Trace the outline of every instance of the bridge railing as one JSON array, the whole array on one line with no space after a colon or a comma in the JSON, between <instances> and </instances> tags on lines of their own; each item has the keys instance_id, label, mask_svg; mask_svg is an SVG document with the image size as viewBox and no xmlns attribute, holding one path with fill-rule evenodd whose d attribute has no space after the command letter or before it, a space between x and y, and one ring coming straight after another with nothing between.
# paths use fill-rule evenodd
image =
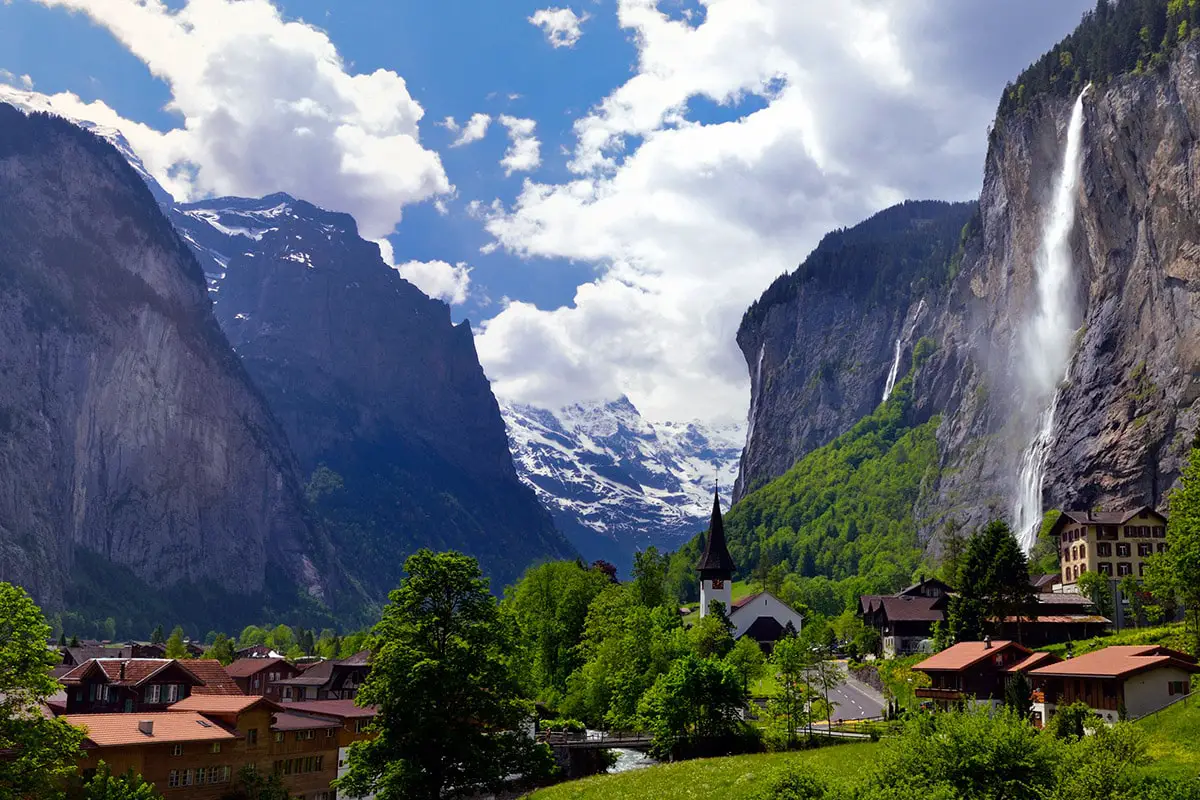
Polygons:
<instances>
[{"instance_id":1,"label":"bridge railing","mask_svg":"<svg viewBox=\"0 0 1200 800\"><path fill-rule=\"evenodd\" d=\"M609 744L615 747L625 744L642 744L650 742L652 737L642 733L627 731L590 731L583 733L556 731L541 731L538 736L538 740L550 745L583 747L588 746L594 747Z\"/></svg>"}]
</instances>

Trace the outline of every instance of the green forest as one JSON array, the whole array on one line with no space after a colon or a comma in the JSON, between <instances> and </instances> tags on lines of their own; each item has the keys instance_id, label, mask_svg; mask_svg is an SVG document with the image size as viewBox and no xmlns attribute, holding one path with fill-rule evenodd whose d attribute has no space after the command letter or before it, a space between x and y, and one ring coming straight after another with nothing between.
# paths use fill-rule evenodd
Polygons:
<instances>
[{"instance_id":1,"label":"green forest","mask_svg":"<svg viewBox=\"0 0 1200 800\"><path fill-rule=\"evenodd\" d=\"M1096 8L1085 15L1076 30L1024 71L1017 79L1006 87L997 114L998 124L1015 111L1025 108L1033 98L1047 94L1064 97L1076 96L1088 83L1101 84L1126 73L1138 74L1165 67L1174 49L1195 35L1200 19L1200 0L1098 0Z\"/></svg>"},{"instance_id":2,"label":"green forest","mask_svg":"<svg viewBox=\"0 0 1200 800\"><path fill-rule=\"evenodd\" d=\"M781 477L743 499L724 517L729 548L742 578L754 577L788 602L834 616L853 606L860 594L893 592L911 581L922 569L923 556L912 511L921 495L936 483L939 466L935 434L939 419L914 421L911 392L916 372L933 350L933 342L922 339L914 349L912 369L897 385L889 400L833 442L806 455ZM671 586L684 601L696 599L694 568L703 545L700 535L672 556L669 572Z\"/></svg>"}]
</instances>

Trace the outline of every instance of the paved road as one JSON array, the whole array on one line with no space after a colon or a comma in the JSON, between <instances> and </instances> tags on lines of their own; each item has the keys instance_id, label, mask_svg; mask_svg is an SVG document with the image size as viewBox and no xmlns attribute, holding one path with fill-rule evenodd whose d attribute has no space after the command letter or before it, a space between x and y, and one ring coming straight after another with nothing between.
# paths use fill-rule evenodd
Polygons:
<instances>
[{"instance_id":1,"label":"paved road","mask_svg":"<svg viewBox=\"0 0 1200 800\"><path fill-rule=\"evenodd\" d=\"M837 661L845 677L843 683L830 692L829 698L834 708L831 718L845 720L864 719L882 716L885 704L884 698L876 691L849 675L845 661Z\"/></svg>"}]
</instances>

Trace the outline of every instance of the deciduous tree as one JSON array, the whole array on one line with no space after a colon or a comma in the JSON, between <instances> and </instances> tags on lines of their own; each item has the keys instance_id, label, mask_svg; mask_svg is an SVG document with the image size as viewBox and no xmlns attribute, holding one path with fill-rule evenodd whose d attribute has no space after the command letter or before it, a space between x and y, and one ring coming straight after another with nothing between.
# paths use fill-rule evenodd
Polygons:
<instances>
[{"instance_id":1,"label":"deciduous tree","mask_svg":"<svg viewBox=\"0 0 1200 800\"><path fill-rule=\"evenodd\" d=\"M0 800L59 798L64 780L74 774L84 734L61 719L49 719L42 712L42 703L61 688L50 676L50 670L58 661L58 655L45 646L51 633L40 610L24 590L8 583L0 583L0 754Z\"/></svg>"},{"instance_id":2,"label":"deciduous tree","mask_svg":"<svg viewBox=\"0 0 1200 800\"><path fill-rule=\"evenodd\" d=\"M735 643L733 647L725 657L725 661L735 672L741 681L744 693L748 695L750 684L762 678L766 670L766 658L758 642L748 636L744 636Z\"/></svg>"},{"instance_id":3,"label":"deciduous tree","mask_svg":"<svg viewBox=\"0 0 1200 800\"><path fill-rule=\"evenodd\" d=\"M1185 608L1185 626L1191 640L1193 655L1200 655L1200 449L1193 449L1189 462L1183 473L1179 487L1172 492L1169 501L1169 516L1166 541L1167 549L1164 553L1156 554L1147 561L1147 581L1155 595L1170 594Z\"/></svg>"},{"instance_id":4,"label":"deciduous tree","mask_svg":"<svg viewBox=\"0 0 1200 800\"><path fill-rule=\"evenodd\" d=\"M188 651L184 642L184 634L181 626L176 626L167 640L165 648L165 657L173 659L182 659L188 657Z\"/></svg>"},{"instance_id":5,"label":"deciduous tree","mask_svg":"<svg viewBox=\"0 0 1200 800\"><path fill-rule=\"evenodd\" d=\"M335 783L339 795L360 796L373 793L384 800L424 800L498 790L508 776L518 774L536 778L551 768L552 760L548 750L521 732L533 717L531 704L522 699L507 660L514 643L476 561L460 553L420 550L405 562L406 577L390 595L381 619L372 632L371 670L356 698L359 704L376 706L375 739L355 743L349 752L348 773Z\"/></svg>"},{"instance_id":6,"label":"deciduous tree","mask_svg":"<svg viewBox=\"0 0 1200 800\"><path fill-rule=\"evenodd\" d=\"M95 774L83 785L83 800L158 800L162 797L155 789L154 785L143 780L142 776L130 769L122 775L113 775L108 765L102 759L98 764Z\"/></svg>"}]
</instances>

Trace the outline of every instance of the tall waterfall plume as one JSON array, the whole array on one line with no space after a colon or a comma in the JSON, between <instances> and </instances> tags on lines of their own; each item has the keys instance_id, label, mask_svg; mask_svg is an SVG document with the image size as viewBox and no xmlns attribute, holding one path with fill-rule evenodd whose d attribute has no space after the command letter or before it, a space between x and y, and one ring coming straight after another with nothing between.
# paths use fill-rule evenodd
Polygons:
<instances>
[{"instance_id":1,"label":"tall waterfall plume","mask_svg":"<svg viewBox=\"0 0 1200 800\"><path fill-rule=\"evenodd\" d=\"M894 389L897 378L902 349L902 338L898 337L895 343L895 349L893 362L888 375L883 394L882 401L886 403Z\"/></svg>"},{"instance_id":2,"label":"tall waterfall plume","mask_svg":"<svg viewBox=\"0 0 1200 800\"><path fill-rule=\"evenodd\" d=\"M1075 225L1078 188L1081 172L1084 113L1084 99L1090 88L1089 84L1077 98L1069 123L1062 170L1058 177L1035 264L1037 307L1025 330L1022 376L1028 402L1041 410L1035 419L1036 431L1022 457L1017 482L1013 516L1016 532L1025 551L1029 552L1034 545L1042 517L1042 483L1053 436L1059 385L1067 375L1075 329L1074 278L1070 238Z\"/></svg>"}]
</instances>

